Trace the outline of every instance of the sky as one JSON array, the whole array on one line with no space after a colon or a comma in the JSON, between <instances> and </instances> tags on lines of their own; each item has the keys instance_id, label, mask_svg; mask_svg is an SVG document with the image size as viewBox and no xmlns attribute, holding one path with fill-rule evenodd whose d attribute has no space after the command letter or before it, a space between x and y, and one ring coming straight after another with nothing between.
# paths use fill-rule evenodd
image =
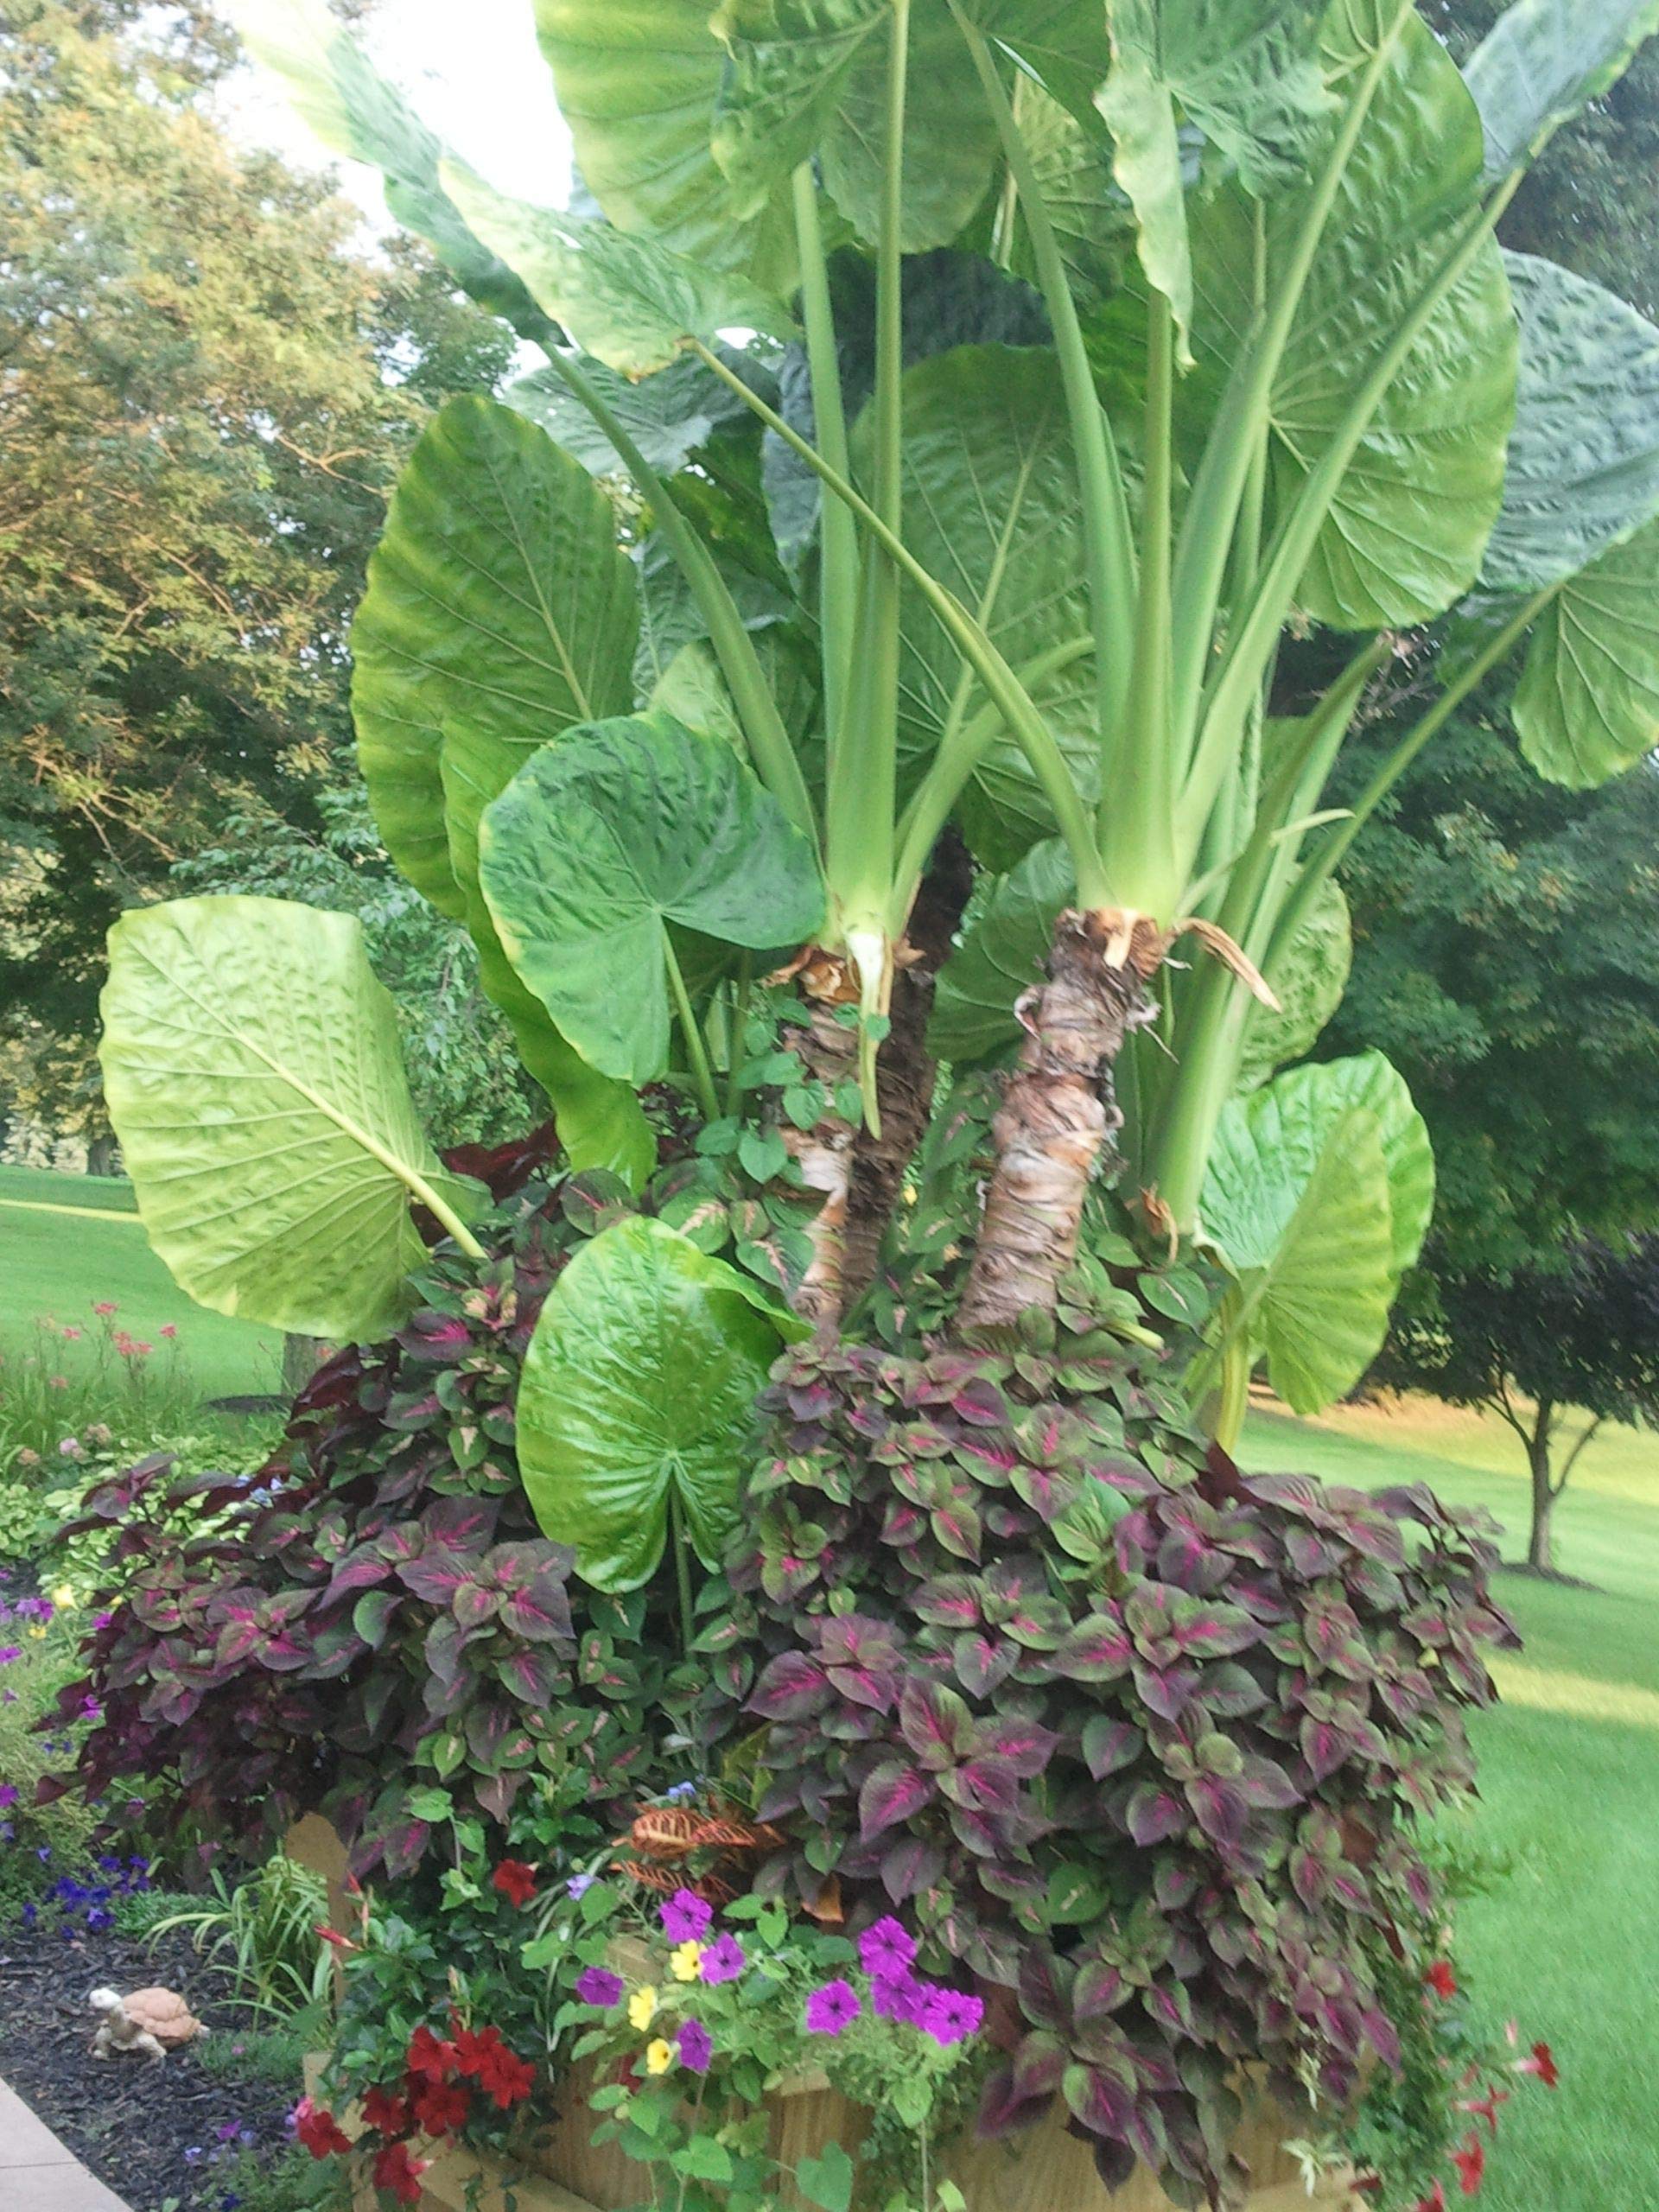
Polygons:
<instances>
[{"instance_id":1,"label":"sky","mask_svg":"<svg viewBox=\"0 0 1659 2212\"><path fill-rule=\"evenodd\" d=\"M542 204L562 204L568 196L570 163L569 137L553 101L550 75L535 41L531 0L380 0L371 18L368 42L378 65L401 87L452 149L500 189ZM279 86L257 68L240 69L220 92L221 111L232 132L245 143L275 149L299 165L337 167L344 188L378 232L389 228L377 172L364 165L341 162L324 147L289 107Z\"/></svg>"}]
</instances>

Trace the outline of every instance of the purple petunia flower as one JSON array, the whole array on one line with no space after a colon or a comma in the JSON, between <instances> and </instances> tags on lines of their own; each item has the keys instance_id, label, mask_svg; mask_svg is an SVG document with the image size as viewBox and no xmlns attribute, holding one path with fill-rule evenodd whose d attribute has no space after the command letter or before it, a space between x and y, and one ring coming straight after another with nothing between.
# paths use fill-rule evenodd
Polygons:
<instances>
[{"instance_id":1,"label":"purple petunia flower","mask_svg":"<svg viewBox=\"0 0 1659 2212\"><path fill-rule=\"evenodd\" d=\"M692 2073L702 2075L708 2071L714 2049L712 2038L700 2021L692 2017L683 2023L677 2036L678 2054L683 2065Z\"/></svg>"},{"instance_id":2,"label":"purple petunia flower","mask_svg":"<svg viewBox=\"0 0 1659 2212\"><path fill-rule=\"evenodd\" d=\"M659 1908L659 1919L665 1933L672 1943L701 1941L712 1922L713 1910L709 1903L688 1889L681 1888Z\"/></svg>"},{"instance_id":3,"label":"purple petunia flower","mask_svg":"<svg viewBox=\"0 0 1659 2212\"><path fill-rule=\"evenodd\" d=\"M873 2009L878 2017L903 2024L919 2025L928 1992L907 1968L899 1974L873 1976L871 1999Z\"/></svg>"},{"instance_id":4,"label":"purple petunia flower","mask_svg":"<svg viewBox=\"0 0 1659 2212\"><path fill-rule=\"evenodd\" d=\"M607 2009L620 2001L626 1986L621 1977L604 1968L588 1967L578 1979L575 1987L577 1996L584 2003L601 2009Z\"/></svg>"},{"instance_id":5,"label":"purple petunia flower","mask_svg":"<svg viewBox=\"0 0 1659 2212\"><path fill-rule=\"evenodd\" d=\"M746 1955L740 1942L730 1933L724 1933L703 1950L698 1967L699 1978L704 1984L715 1985L731 1981L741 1974L746 1964Z\"/></svg>"},{"instance_id":6,"label":"purple petunia flower","mask_svg":"<svg viewBox=\"0 0 1659 2212\"><path fill-rule=\"evenodd\" d=\"M805 2028L812 2034L836 2037L861 2012L861 2001L847 1980L837 1978L810 1992L806 2000L804 2011Z\"/></svg>"},{"instance_id":7,"label":"purple petunia flower","mask_svg":"<svg viewBox=\"0 0 1659 2212\"><path fill-rule=\"evenodd\" d=\"M15 1645L0 1646L0 1665L13 1662L22 1656L22 1646Z\"/></svg>"},{"instance_id":8,"label":"purple petunia flower","mask_svg":"<svg viewBox=\"0 0 1659 2212\"><path fill-rule=\"evenodd\" d=\"M0 1810L7 1810L18 1803L21 1795L19 1788L13 1783L0 1784Z\"/></svg>"},{"instance_id":9,"label":"purple petunia flower","mask_svg":"<svg viewBox=\"0 0 1659 2212\"><path fill-rule=\"evenodd\" d=\"M866 1973L874 1978L895 1980L908 1974L916 1957L917 1943L895 1918L887 1915L863 1931L859 1939L860 1961Z\"/></svg>"},{"instance_id":10,"label":"purple petunia flower","mask_svg":"<svg viewBox=\"0 0 1659 2212\"><path fill-rule=\"evenodd\" d=\"M971 1993L937 1987L927 1992L923 1999L918 2025L940 2046L947 2049L971 2037L982 2026L984 2015L983 2001Z\"/></svg>"},{"instance_id":11,"label":"purple petunia flower","mask_svg":"<svg viewBox=\"0 0 1659 2212\"><path fill-rule=\"evenodd\" d=\"M688 1780L671 1785L664 1793L666 1801L671 1802L683 1802L696 1796L698 1787L697 1782Z\"/></svg>"},{"instance_id":12,"label":"purple petunia flower","mask_svg":"<svg viewBox=\"0 0 1659 2212\"><path fill-rule=\"evenodd\" d=\"M594 1885L595 1877L588 1873L582 1873L569 1878L565 1885L567 1895L573 1899L580 1899Z\"/></svg>"}]
</instances>

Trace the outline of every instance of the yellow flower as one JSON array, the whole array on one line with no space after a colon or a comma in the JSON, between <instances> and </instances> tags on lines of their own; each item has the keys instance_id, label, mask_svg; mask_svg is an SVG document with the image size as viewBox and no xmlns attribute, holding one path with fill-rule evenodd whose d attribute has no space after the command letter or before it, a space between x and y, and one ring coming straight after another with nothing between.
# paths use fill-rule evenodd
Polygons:
<instances>
[{"instance_id":1,"label":"yellow flower","mask_svg":"<svg viewBox=\"0 0 1659 2212\"><path fill-rule=\"evenodd\" d=\"M702 1946L696 1941L688 1941L677 1946L670 1955L671 1969L677 1980L688 1983L696 1980L702 1953Z\"/></svg>"},{"instance_id":2,"label":"yellow flower","mask_svg":"<svg viewBox=\"0 0 1659 2212\"><path fill-rule=\"evenodd\" d=\"M61 1607L73 1606L76 1601L76 1593L73 1586L66 1582L60 1584L51 1591L50 1595L54 1605Z\"/></svg>"},{"instance_id":3,"label":"yellow flower","mask_svg":"<svg viewBox=\"0 0 1659 2212\"><path fill-rule=\"evenodd\" d=\"M674 2053L671 2046L665 2039L657 2038L648 2045L645 2053L645 2064L648 2074L657 2075L665 2073L673 2063Z\"/></svg>"},{"instance_id":4,"label":"yellow flower","mask_svg":"<svg viewBox=\"0 0 1659 2212\"><path fill-rule=\"evenodd\" d=\"M45 1640L48 1630L42 1625L35 1624L30 1626L26 1632L31 1640Z\"/></svg>"},{"instance_id":5,"label":"yellow flower","mask_svg":"<svg viewBox=\"0 0 1659 2212\"><path fill-rule=\"evenodd\" d=\"M630 2023L635 2029L642 2031L649 2027L657 2010L658 1994L654 1986L645 1986L634 1991L628 1999L627 2008Z\"/></svg>"}]
</instances>

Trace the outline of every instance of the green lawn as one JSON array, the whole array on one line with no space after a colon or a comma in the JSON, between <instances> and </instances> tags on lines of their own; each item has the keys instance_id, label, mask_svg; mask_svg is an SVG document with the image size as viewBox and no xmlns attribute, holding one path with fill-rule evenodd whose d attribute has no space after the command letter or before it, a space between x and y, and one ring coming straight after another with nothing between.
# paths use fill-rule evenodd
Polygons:
<instances>
[{"instance_id":1,"label":"green lawn","mask_svg":"<svg viewBox=\"0 0 1659 2212\"><path fill-rule=\"evenodd\" d=\"M1475 1723L1484 1802L1472 1816L1476 1835L1514 1865L1500 1891L1463 1909L1461 1948L1475 1993L1497 2021L1516 2016L1527 2038L1550 2041L1564 2077L1554 2096L1529 2085L1508 2107L1480 2202L1492 2212L1649 2212L1659 2204L1659 2115L1651 2085L1659 2034L1659 1438L1618 1429L1588 1446L1558 1512L1559 1564L1599 1586L1587 1592L1503 1575L1499 1593L1524 1630L1526 1650L1495 1665L1504 1703ZM1364 1487L1421 1478L1451 1501L1485 1503L1508 1528L1507 1554L1524 1545L1526 1496L1518 1444L1503 1426L1423 1402L1342 1410L1320 1424L1253 1413L1244 1456L1253 1466L1299 1469Z\"/></svg>"},{"instance_id":2,"label":"green lawn","mask_svg":"<svg viewBox=\"0 0 1659 2212\"><path fill-rule=\"evenodd\" d=\"M206 1311L182 1293L149 1248L136 1214L130 1186L124 1182L0 1166L0 1352L14 1357L34 1348L35 1320L48 1316L60 1324L93 1325L92 1304L107 1299L117 1303L116 1324L153 1343L164 1323L176 1326L180 1353L201 1397L270 1390L280 1381L281 1339L277 1332ZM82 1355L83 1343L60 1342L54 1357L67 1363Z\"/></svg>"}]
</instances>

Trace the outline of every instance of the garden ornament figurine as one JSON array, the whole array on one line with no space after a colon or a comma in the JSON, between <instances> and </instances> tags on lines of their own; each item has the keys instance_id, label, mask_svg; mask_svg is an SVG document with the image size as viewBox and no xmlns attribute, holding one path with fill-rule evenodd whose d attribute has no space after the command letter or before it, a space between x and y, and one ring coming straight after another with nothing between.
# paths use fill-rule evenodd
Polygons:
<instances>
[{"instance_id":1,"label":"garden ornament figurine","mask_svg":"<svg viewBox=\"0 0 1659 2212\"><path fill-rule=\"evenodd\" d=\"M154 2061L162 2061L169 2050L179 2048L209 2032L179 1995L162 1987L148 1987L123 1997L113 1989L104 1986L91 1992L87 2002L99 2018L91 2045L92 2057L102 2061L114 2054L132 2053Z\"/></svg>"}]
</instances>

